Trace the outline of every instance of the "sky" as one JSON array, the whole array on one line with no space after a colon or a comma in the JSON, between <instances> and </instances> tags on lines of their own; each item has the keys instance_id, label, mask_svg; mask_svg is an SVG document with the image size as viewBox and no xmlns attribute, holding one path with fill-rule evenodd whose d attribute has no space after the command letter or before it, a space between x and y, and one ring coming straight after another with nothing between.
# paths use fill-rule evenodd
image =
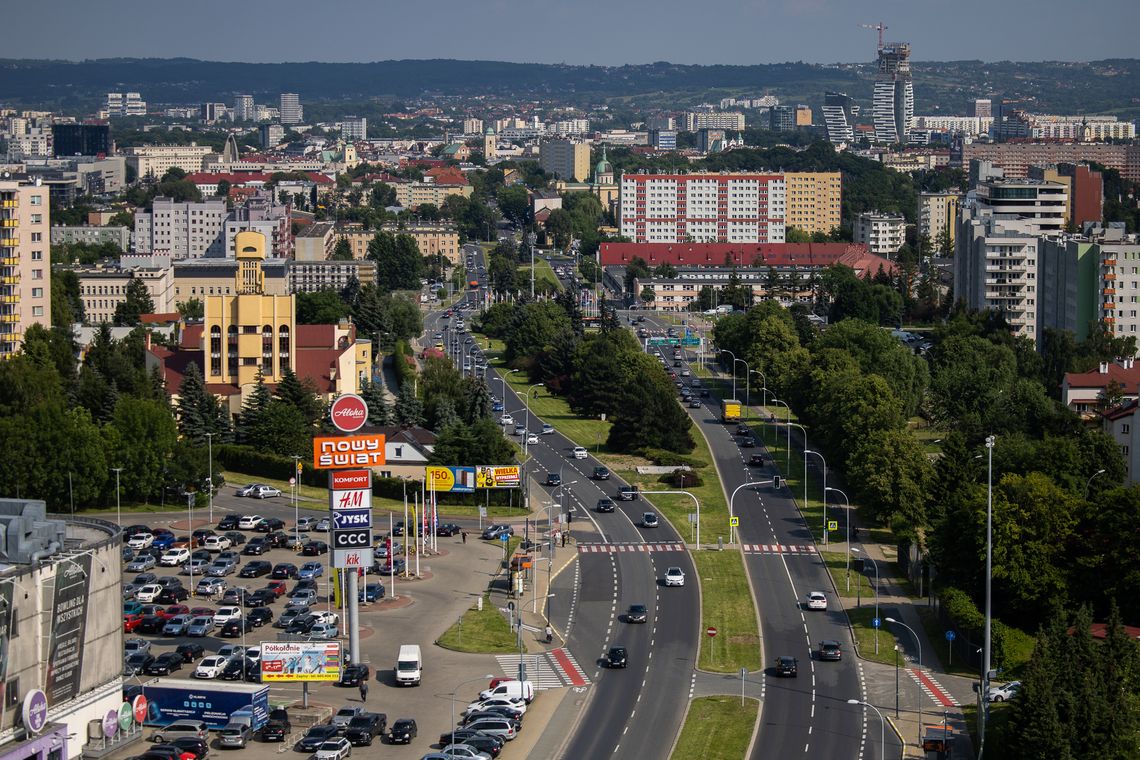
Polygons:
<instances>
[{"instance_id":1,"label":"sky","mask_svg":"<svg viewBox=\"0 0 1140 760\"><path fill-rule=\"evenodd\" d=\"M666 61L689 64L825 63L870 61L875 57L876 31L858 26L885 23L885 41L910 41L913 60L1089 60L1140 56L1135 30L1140 26L1140 3L1135 0L729 0L345 0L43 0L19 3L10 0L2 12L7 33L0 58L49 58L73 60L116 57L187 57L205 60L259 62L304 61L343 62L437 58L523 62L613 65Z\"/></svg>"}]
</instances>

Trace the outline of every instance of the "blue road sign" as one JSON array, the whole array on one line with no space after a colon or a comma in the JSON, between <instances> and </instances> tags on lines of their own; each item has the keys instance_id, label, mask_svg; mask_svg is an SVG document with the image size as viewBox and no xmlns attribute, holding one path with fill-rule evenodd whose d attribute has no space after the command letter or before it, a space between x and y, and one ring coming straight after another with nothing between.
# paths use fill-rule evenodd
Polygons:
<instances>
[{"instance_id":1,"label":"blue road sign","mask_svg":"<svg viewBox=\"0 0 1140 760\"><path fill-rule=\"evenodd\" d=\"M504 532L504 533L500 535L500 540L505 543L509 540L510 537L508 533Z\"/></svg>"},{"instance_id":2,"label":"blue road sign","mask_svg":"<svg viewBox=\"0 0 1140 760\"><path fill-rule=\"evenodd\" d=\"M880 618L876 617L872 619L872 624L874 628L879 628L881 624L881 622Z\"/></svg>"},{"instance_id":3,"label":"blue road sign","mask_svg":"<svg viewBox=\"0 0 1140 760\"><path fill-rule=\"evenodd\" d=\"M947 630L945 633L945 637L947 640L952 642L956 637L956 632L953 630Z\"/></svg>"}]
</instances>

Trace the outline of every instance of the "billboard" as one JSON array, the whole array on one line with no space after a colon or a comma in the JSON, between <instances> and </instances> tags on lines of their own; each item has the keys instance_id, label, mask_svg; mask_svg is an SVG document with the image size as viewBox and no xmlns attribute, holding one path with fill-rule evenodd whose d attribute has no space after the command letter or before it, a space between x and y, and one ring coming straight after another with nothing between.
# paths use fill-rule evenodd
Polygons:
<instances>
[{"instance_id":1,"label":"billboard","mask_svg":"<svg viewBox=\"0 0 1140 760\"><path fill-rule=\"evenodd\" d=\"M515 488L520 486L521 467L515 465L507 466L477 466L475 482L477 488Z\"/></svg>"},{"instance_id":2,"label":"billboard","mask_svg":"<svg viewBox=\"0 0 1140 760\"><path fill-rule=\"evenodd\" d=\"M193 679L164 678L160 681L149 682L145 687L145 703L135 706L144 708L144 723L149 726L165 726L177 720L203 720L211 729L218 729L229 723L231 714L240 710L251 710L253 714L253 727L257 729L267 721L269 710L269 686L262 684L254 684L206 682Z\"/></svg>"},{"instance_id":3,"label":"billboard","mask_svg":"<svg viewBox=\"0 0 1140 760\"><path fill-rule=\"evenodd\" d=\"M313 469L345 469L365 467L381 466L385 464L385 446L386 438L382 433L350 436L319 436L313 438Z\"/></svg>"},{"instance_id":4,"label":"billboard","mask_svg":"<svg viewBox=\"0 0 1140 760\"><path fill-rule=\"evenodd\" d=\"M319 681L338 681L341 674L341 651L339 642L262 642L261 647L261 677L263 683Z\"/></svg>"},{"instance_id":5,"label":"billboard","mask_svg":"<svg viewBox=\"0 0 1140 760\"><path fill-rule=\"evenodd\" d=\"M72 698L78 694L81 677L91 562L91 555L76 556L56 563L54 597L51 621L51 644L47 661L49 665L45 690L50 704L54 705Z\"/></svg>"},{"instance_id":6,"label":"billboard","mask_svg":"<svg viewBox=\"0 0 1140 760\"><path fill-rule=\"evenodd\" d=\"M371 510L372 502L372 493L370 488L343 490L330 490L330 509L334 512L352 510Z\"/></svg>"},{"instance_id":7,"label":"billboard","mask_svg":"<svg viewBox=\"0 0 1140 760\"><path fill-rule=\"evenodd\" d=\"M425 468L427 490L438 492L470 493L474 491L476 486L476 467L429 466Z\"/></svg>"}]
</instances>

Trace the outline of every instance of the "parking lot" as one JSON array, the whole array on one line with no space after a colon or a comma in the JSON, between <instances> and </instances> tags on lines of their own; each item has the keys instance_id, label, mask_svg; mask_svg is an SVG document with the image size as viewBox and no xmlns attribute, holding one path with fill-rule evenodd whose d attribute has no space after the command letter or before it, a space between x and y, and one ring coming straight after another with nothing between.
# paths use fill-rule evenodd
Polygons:
<instances>
[{"instance_id":1,"label":"parking lot","mask_svg":"<svg viewBox=\"0 0 1140 760\"><path fill-rule=\"evenodd\" d=\"M491 678L505 674L493 656L456 654L432 644L475 601L501 566L501 547L471 536L466 544L458 536L438 538L438 552L419 557L419 579L366 574L360 586L368 588L368 598L361 603L361 657L373 672L366 703L357 689L326 683L309 685L310 711L299 711L303 690L299 684L271 685L271 706L288 705L299 717L285 743L250 742L245 749L221 749L212 735L211 752L231 752L243 756L267 758L289 749L303 736L312 715L328 716L347 704L386 715L389 728L399 718L415 719L419 735L407 747L375 742L374 749L394 758L418 758L438 747L439 735L451 729L452 694L457 717ZM193 543L210 543L207 571L224 552L237 552L233 571L222 570L198 593L202 569L160 565L142 571L155 575L144 584L174 585L176 578L188 593L186 598L166 587L159 609L144 608L148 632L140 633L134 618L124 638L156 659L183 647L183 657L167 656L167 660L182 660L182 668L167 675L124 675L127 689L165 678L190 678L205 658L215 656L224 647L258 647L262 641L333 639L347 647L343 612L332 604L329 555L314 545L312 556L304 556L287 541L257 554L247 553L252 540L267 538L248 521L228 531L217 528L225 516L259 514L282 522L283 535L299 532L286 498L236 499L231 492L215 498L214 524L208 524L201 509L189 523L185 514L168 513L123 521L173 533L178 548L193 530L203 531ZM423 652L423 681L419 687L396 687L393 672L400 644L419 644ZM556 692L538 696L517 739L506 744L502 757L524 757L543 727L532 717L562 697ZM292 629L277 627L299 585L310 598L306 610L298 614L303 622ZM298 512L312 542L326 541L312 523L328 513L304 508ZM227 674L222 661L209 672L241 683L243 658L234 653ZM153 615L173 619L179 614L188 615L186 630L157 628ZM285 564L296 566L298 575L306 562L316 562L306 572L309 578L283 577ZM204 621L219 614L231 619L228 629ZM259 671L254 662L246 660L247 680L257 681ZM117 756L143 755L148 743L126 749ZM216 537L227 533L240 542L230 547ZM252 615L261 619L256 627L239 622ZM124 571L124 584L133 582L139 573ZM201 651L184 652L188 645L201 645ZM264 562L253 578L249 567ZM185 546L192 553L204 548ZM178 604L189 609L169 609Z\"/></svg>"}]
</instances>

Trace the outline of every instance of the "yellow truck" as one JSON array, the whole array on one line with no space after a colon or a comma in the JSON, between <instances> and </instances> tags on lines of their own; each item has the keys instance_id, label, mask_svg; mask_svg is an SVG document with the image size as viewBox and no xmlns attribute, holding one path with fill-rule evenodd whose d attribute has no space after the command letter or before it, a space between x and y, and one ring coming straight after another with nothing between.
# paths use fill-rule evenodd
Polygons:
<instances>
[{"instance_id":1,"label":"yellow truck","mask_svg":"<svg viewBox=\"0 0 1140 760\"><path fill-rule=\"evenodd\" d=\"M741 417L741 401L734 399L726 399L722 401L722 421L725 423L738 422Z\"/></svg>"}]
</instances>

